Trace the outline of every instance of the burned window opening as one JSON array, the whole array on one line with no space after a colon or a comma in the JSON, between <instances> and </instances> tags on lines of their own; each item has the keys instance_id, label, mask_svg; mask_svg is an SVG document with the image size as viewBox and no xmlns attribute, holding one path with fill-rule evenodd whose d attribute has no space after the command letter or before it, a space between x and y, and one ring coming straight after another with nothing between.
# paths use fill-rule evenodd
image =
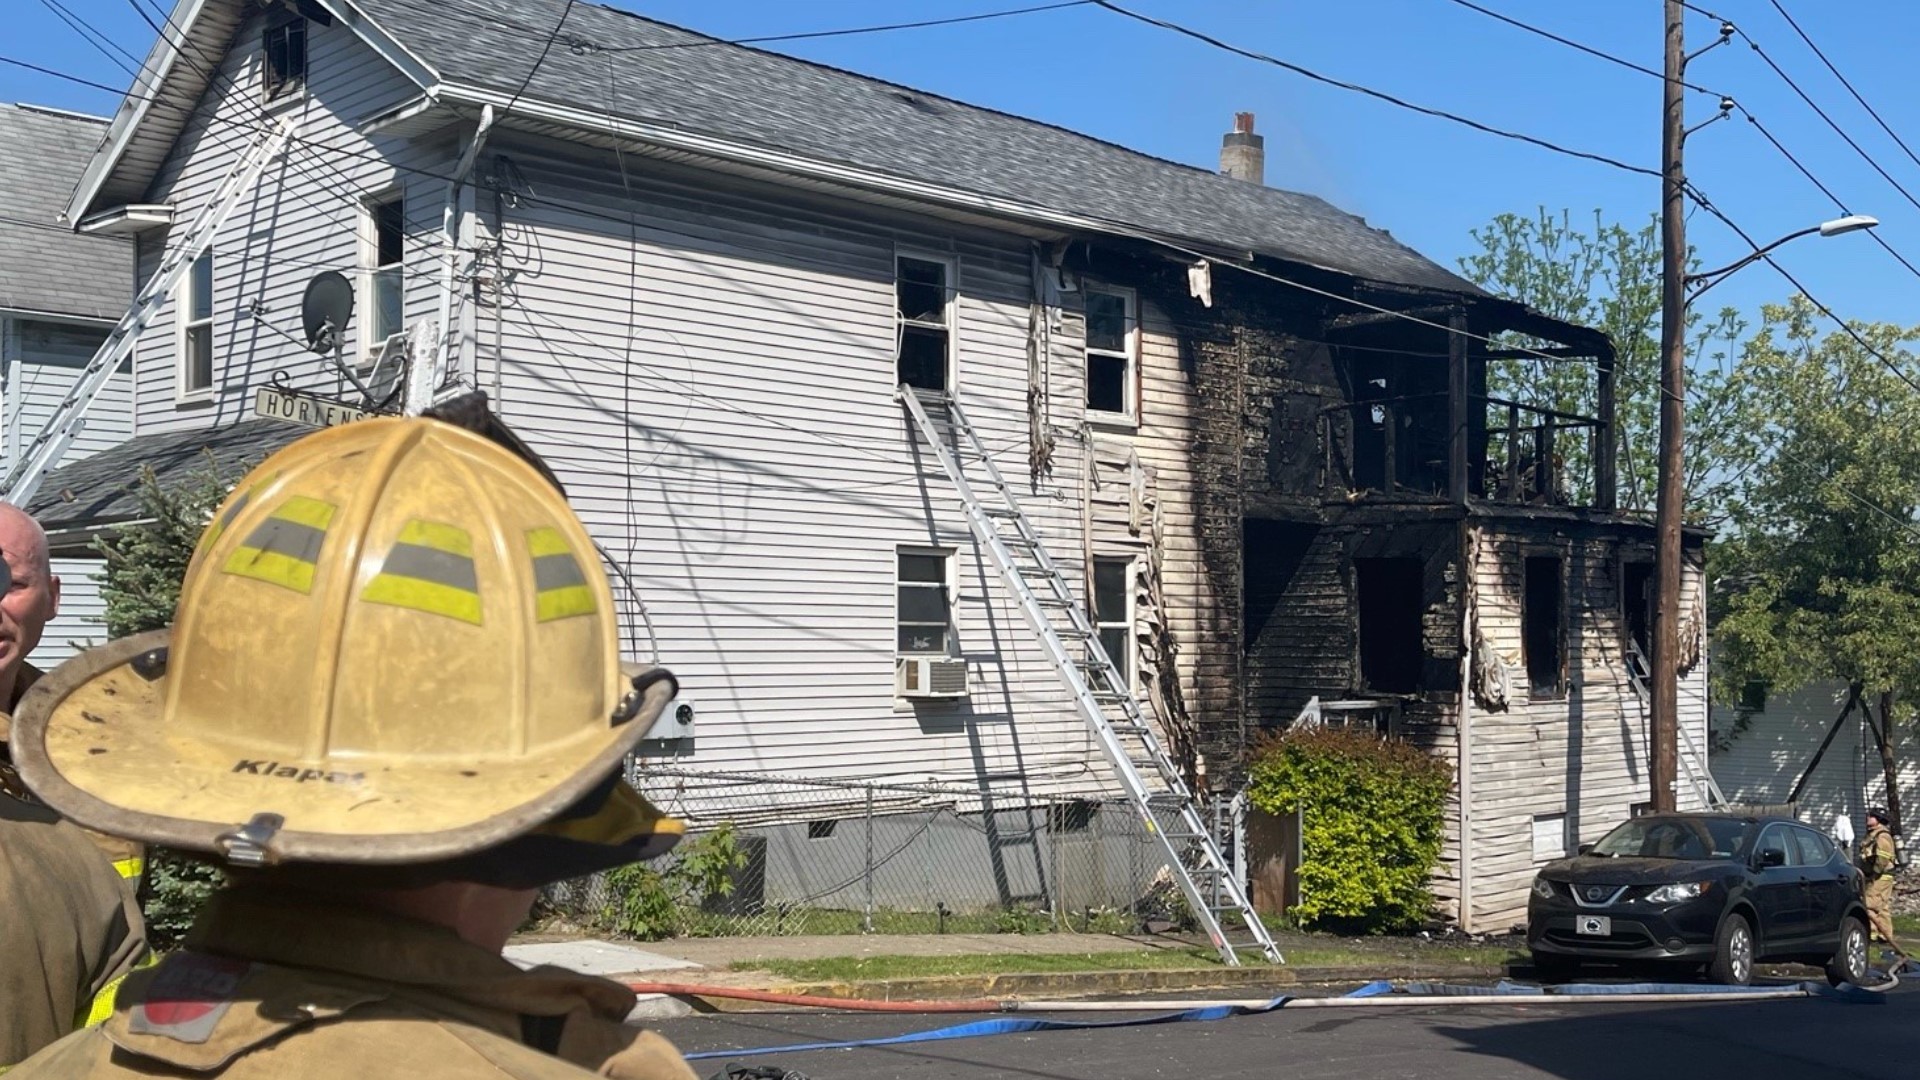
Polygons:
<instances>
[{"instance_id":1,"label":"burned window opening","mask_svg":"<svg viewBox=\"0 0 1920 1080\"><path fill-rule=\"evenodd\" d=\"M266 100L272 101L284 95L297 92L305 86L307 72L307 28L305 19L296 19L266 28L263 38L263 87Z\"/></svg>"},{"instance_id":2,"label":"burned window opening","mask_svg":"<svg viewBox=\"0 0 1920 1080\"><path fill-rule=\"evenodd\" d=\"M902 255L896 261L897 381L913 388L942 393L949 389L948 364L952 349L952 295L949 263Z\"/></svg>"},{"instance_id":3,"label":"burned window opening","mask_svg":"<svg viewBox=\"0 0 1920 1080\"><path fill-rule=\"evenodd\" d=\"M1387 693L1413 693L1419 690L1424 658L1422 623L1424 588L1422 559L1406 557L1353 559L1359 630L1361 680L1368 690Z\"/></svg>"},{"instance_id":4,"label":"burned window opening","mask_svg":"<svg viewBox=\"0 0 1920 1080\"><path fill-rule=\"evenodd\" d=\"M1637 650L1641 658L1651 657L1651 626L1653 607L1654 564L1642 561L1626 562L1622 568L1621 591L1622 615L1628 646Z\"/></svg>"},{"instance_id":5,"label":"burned window opening","mask_svg":"<svg viewBox=\"0 0 1920 1080\"><path fill-rule=\"evenodd\" d=\"M1529 556L1524 560L1523 645L1531 699L1556 699L1564 696L1564 652L1562 606L1562 560L1557 556Z\"/></svg>"}]
</instances>

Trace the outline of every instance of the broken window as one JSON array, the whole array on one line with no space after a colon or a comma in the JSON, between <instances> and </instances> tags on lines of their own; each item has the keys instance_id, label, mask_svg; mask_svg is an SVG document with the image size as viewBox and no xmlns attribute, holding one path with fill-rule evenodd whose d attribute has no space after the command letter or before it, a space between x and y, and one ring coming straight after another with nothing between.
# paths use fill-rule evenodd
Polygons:
<instances>
[{"instance_id":1,"label":"broken window","mask_svg":"<svg viewBox=\"0 0 1920 1080\"><path fill-rule=\"evenodd\" d=\"M1562 562L1558 556L1528 556L1524 562L1523 645L1531 697L1535 699L1560 698L1564 692L1564 667L1562 617Z\"/></svg>"},{"instance_id":2,"label":"broken window","mask_svg":"<svg viewBox=\"0 0 1920 1080\"><path fill-rule=\"evenodd\" d=\"M367 270L368 291L364 301L368 316L363 349L370 360L377 349L391 336L404 331L404 256L405 222L403 200L397 196L367 203L363 250L363 260Z\"/></svg>"},{"instance_id":3,"label":"broken window","mask_svg":"<svg viewBox=\"0 0 1920 1080\"><path fill-rule=\"evenodd\" d=\"M266 100L272 101L284 95L296 93L304 87L307 70L307 30L305 19L295 19L266 29L263 42L263 81Z\"/></svg>"},{"instance_id":4,"label":"broken window","mask_svg":"<svg viewBox=\"0 0 1920 1080\"><path fill-rule=\"evenodd\" d=\"M1653 563L1641 561L1623 563L1621 587L1622 617L1630 646L1637 648L1642 658L1651 657L1651 617L1653 609Z\"/></svg>"},{"instance_id":5,"label":"broken window","mask_svg":"<svg viewBox=\"0 0 1920 1080\"><path fill-rule=\"evenodd\" d=\"M944 393L949 387L948 368L952 338L951 266L946 261L900 256L896 260L897 372L898 382L914 388Z\"/></svg>"},{"instance_id":6,"label":"broken window","mask_svg":"<svg viewBox=\"0 0 1920 1080\"><path fill-rule=\"evenodd\" d=\"M921 551L900 551L898 555L898 573L897 584L898 652L902 655L950 656L951 616L949 597L949 555L943 552Z\"/></svg>"},{"instance_id":7,"label":"broken window","mask_svg":"<svg viewBox=\"0 0 1920 1080\"><path fill-rule=\"evenodd\" d=\"M1132 686L1134 677L1132 619L1130 599L1131 590L1132 562L1131 558L1095 558L1094 563L1091 616L1102 647L1118 671L1125 686Z\"/></svg>"},{"instance_id":8,"label":"broken window","mask_svg":"<svg viewBox=\"0 0 1920 1080\"><path fill-rule=\"evenodd\" d=\"M1353 560L1359 627L1361 681L1368 690L1389 693L1413 693L1419 688L1424 658L1422 635L1423 587L1423 563L1418 558L1357 558Z\"/></svg>"},{"instance_id":9,"label":"broken window","mask_svg":"<svg viewBox=\"0 0 1920 1080\"><path fill-rule=\"evenodd\" d=\"M1134 329L1136 320L1134 294L1129 291L1091 285L1087 287L1085 305L1086 339L1086 391L1088 411L1132 419L1135 396Z\"/></svg>"}]
</instances>

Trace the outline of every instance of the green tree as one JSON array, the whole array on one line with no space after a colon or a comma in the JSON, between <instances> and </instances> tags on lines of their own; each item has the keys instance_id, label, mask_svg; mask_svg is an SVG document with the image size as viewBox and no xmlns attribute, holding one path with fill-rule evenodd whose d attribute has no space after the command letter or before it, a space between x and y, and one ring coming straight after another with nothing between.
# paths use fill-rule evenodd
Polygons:
<instances>
[{"instance_id":1,"label":"green tree","mask_svg":"<svg viewBox=\"0 0 1920 1080\"><path fill-rule=\"evenodd\" d=\"M1464 275L1484 288L1558 319L1605 331L1616 347L1619 504L1623 509L1650 510L1655 500L1658 436L1659 349L1661 330L1661 256L1656 218L1636 230L1605 220L1596 210L1590 232L1573 224L1568 210L1555 215L1542 207L1532 218L1506 212L1470 234L1482 249L1459 260ZM1726 475L1717 467L1731 412L1724 384L1745 324L1733 309L1724 308L1711 317L1689 312L1687 340L1689 363L1687 487L1690 517L1711 521L1725 492ZM1583 416L1598 416L1596 372L1590 364L1526 359L1493 361L1488 368L1489 395ZM1582 438L1564 441L1568 475L1576 480L1575 496L1591 498L1590 445ZM1552 343L1512 335L1506 344L1539 348Z\"/></svg>"},{"instance_id":2,"label":"green tree","mask_svg":"<svg viewBox=\"0 0 1920 1080\"><path fill-rule=\"evenodd\" d=\"M151 468L142 470L135 492L140 511L135 523L113 528L96 539L94 545L105 561L99 579L106 607L105 622L110 638L165 628L172 623L186 569L200 535L233 482L209 457L207 463L179 487L162 487ZM225 876L212 864L159 847L149 851L141 898L150 942L159 951L177 947L204 902Z\"/></svg>"},{"instance_id":3,"label":"green tree","mask_svg":"<svg viewBox=\"0 0 1920 1080\"><path fill-rule=\"evenodd\" d=\"M1858 689L1880 746L1890 812L1898 819L1896 724L1920 679L1920 651L1913 647L1914 628L1920 625L1920 445L1920 394L1880 357L1911 373L1916 369L1909 345L1920 338L1920 329L1883 324L1854 324L1879 358L1844 333L1820 333L1821 314L1804 298L1764 308L1762 329L1748 344L1730 385L1740 419L1730 431L1725 468L1734 478L1727 503L1729 530L1712 557L1716 691L1723 696L1752 679L1784 692L1817 680L1839 679Z\"/></svg>"}]
</instances>

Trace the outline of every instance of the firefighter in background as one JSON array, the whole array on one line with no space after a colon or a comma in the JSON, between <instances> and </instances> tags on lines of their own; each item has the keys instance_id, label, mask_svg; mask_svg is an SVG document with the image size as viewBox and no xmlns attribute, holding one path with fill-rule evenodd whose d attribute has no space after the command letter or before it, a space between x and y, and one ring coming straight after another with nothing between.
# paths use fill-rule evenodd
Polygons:
<instances>
[{"instance_id":1,"label":"firefighter in background","mask_svg":"<svg viewBox=\"0 0 1920 1080\"><path fill-rule=\"evenodd\" d=\"M52 807L95 829L197 853L228 868L233 881L200 914L183 950L129 978L107 1023L58 1042L17 1068L6 1080L187 1075L246 1080L375 1075L423 1080L484 1075L692 1080L692 1070L664 1038L622 1025L635 996L620 984L547 967L522 972L500 955L545 884L664 854L682 831L621 779L622 763L677 691L670 673L622 666L612 594L587 532L536 465L481 435L431 418L375 418L310 434L267 459L232 492L196 546L173 628L93 648L46 675L21 704L15 754L24 780Z\"/></svg>"},{"instance_id":2,"label":"firefighter in background","mask_svg":"<svg viewBox=\"0 0 1920 1080\"><path fill-rule=\"evenodd\" d=\"M1889 827L1889 817L1886 809L1875 806L1866 812L1867 831L1860 844L1857 862L1865 877L1865 899L1873 937L1892 947L1895 953L1904 959L1906 955L1895 942L1892 919L1892 903L1894 888L1893 872L1897 863L1897 848Z\"/></svg>"},{"instance_id":3,"label":"firefighter in background","mask_svg":"<svg viewBox=\"0 0 1920 1080\"><path fill-rule=\"evenodd\" d=\"M0 504L0 669L0 933L0 1072L77 1028L106 1018L122 977L147 958L144 927L131 882L123 881L90 837L36 801L11 769L6 751L10 712L39 673L26 661L57 609L60 582L51 572L45 534L30 516L9 504ZM124 868L137 874L137 863Z\"/></svg>"}]
</instances>

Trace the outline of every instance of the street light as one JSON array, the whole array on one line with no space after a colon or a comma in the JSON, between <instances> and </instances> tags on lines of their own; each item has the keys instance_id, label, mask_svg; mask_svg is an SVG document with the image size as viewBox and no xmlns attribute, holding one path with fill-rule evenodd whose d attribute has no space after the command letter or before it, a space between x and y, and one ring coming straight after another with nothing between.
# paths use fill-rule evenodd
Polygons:
<instances>
[{"instance_id":1,"label":"street light","mask_svg":"<svg viewBox=\"0 0 1920 1080\"><path fill-rule=\"evenodd\" d=\"M1667 0L1668 52L1663 191L1663 273L1659 466L1656 514L1655 609L1652 631L1650 707L1653 809L1657 812L1676 810L1678 619L1681 574L1685 357L1684 319L1689 305L1721 280L1791 240L1808 235L1834 236L1874 227L1879 221L1866 215L1849 215L1787 234L1727 266L1701 274L1683 275L1684 239L1684 176L1680 166L1683 67L1677 61L1681 33L1677 0Z\"/></svg>"},{"instance_id":2,"label":"street light","mask_svg":"<svg viewBox=\"0 0 1920 1080\"><path fill-rule=\"evenodd\" d=\"M1686 283L1695 289L1688 301L1696 299L1720 280L1792 240L1817 233L1824 238L1877 227L1878 219L1865 215L1848 215L1790 233L1760 248L1724 268L1686 276Z\"/></svg>"}]
</instances>

